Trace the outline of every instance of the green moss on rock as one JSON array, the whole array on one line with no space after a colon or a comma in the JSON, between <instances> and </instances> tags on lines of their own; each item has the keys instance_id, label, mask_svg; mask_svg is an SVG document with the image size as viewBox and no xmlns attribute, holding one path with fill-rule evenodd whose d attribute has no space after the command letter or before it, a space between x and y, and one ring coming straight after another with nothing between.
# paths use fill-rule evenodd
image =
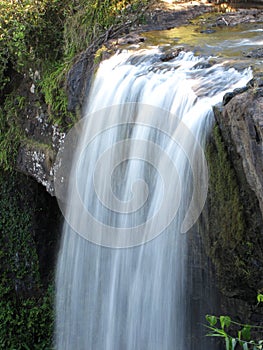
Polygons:
<instances>
[{"instance_id":1,"label":"green moss on rock","mask_svg":"<svg viewBox=\"0 0 263 350\"><path fill-rule=\"evenodd\" d=\"M50 349L52 344L53 330L53 284L51 276L44 282L40 264L40 256L38 246L38 239L36 236L35 218L39 209L36 203L35 199L26 177L15 173L5 172L1 171L0 176L0 268L0 349L31 349Z\"/></svg>"},{"instance_id":2,"label":"green moss on rock","mask_svg":"<svg viewBox=\"0 0 263 350\"><path fill-rule=\"evenodd\" d=\"M241 186L220 133L219 127L215 126L211 139L207 146L206 153L209 169L210 178L209 182L208 205L208 231L205 235L205 243L207 252L214 263L221 291L228 296L232 296L247 300L254 300L262 271L262 266L260 262L260 253L257 249L257 238L259 235L259 223L251 220L248 216L246 205L246 201L250 202L251 210L254 204L249 198L249 191Z\"/></svg>"}]
</instances>

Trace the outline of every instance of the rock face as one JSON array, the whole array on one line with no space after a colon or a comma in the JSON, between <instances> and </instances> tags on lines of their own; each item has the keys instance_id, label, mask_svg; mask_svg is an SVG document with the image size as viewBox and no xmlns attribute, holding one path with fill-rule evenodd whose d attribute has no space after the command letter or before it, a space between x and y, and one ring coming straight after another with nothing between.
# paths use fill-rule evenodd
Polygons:
<instances>
[{"instance_id":1,"label":"rock face","mask_svg":"<svg viewBox=\"0 0 263 350\"><path fill-rule=\"evenodd\" d=\"M31 119L27 121L30 128L34 123L34 127L30 138L27 138L27 142L21 145L19 149L16 166L19 171L34 178L39 183L43 185L48 193L53 196L55 195L54 190L54 170L57 151L65 136L65 133L60 130L57 126L47 123L43 120L37 120ZM45 143L41 143L41 138L38 142L35 138L36 137L38 128L42 129L43 135L45 135Z\"/></svg>"},{"instance_id":2,"label":"rock face","mask_svg":"<svg viewBox=\"0 0 263 350\"><path fill-rule=\"evenodd\" d=\"M91 49L90 52L85 52L80 55L71 69L68 74L67 79L68 104L68 111L74 112L78 107L82 106L83 100L87 94L89 89L94 68L94 62L93 64L94 57L94 53Z\"/></svg>"},{"instance_id":3,"label":"rock face","mask_svg":"<svg viewBox=\"0 0 263 350\"><path fill-rule=\"evenodd\" d=\"M24 139L19 148L16 164L16 167L18 171L33 178L39 183L45 187L48 193L54 196L54 183L53 185L54 166L56 158L56 154L65 136L65 133L58 126L51 122L50 117L49 109L45 102L41 93L32 88L35 82L28 79L20 82L18 91L28 102L19 116L21 131L24 135Z\"/></svg>"},{"instance_id":4,"label":"rock face","mask_svg":"<svg viewBox=\"0 0 263 350\"><path fill-rule=\"evenodd\" d=\"M35 145L31 146L32 145L22 145L19 150L17 162L17 168L25 174L29 175L37 180L37 182L43 185L46 189L49 194L54 195L53 174L54 151L50 150L45 146L43 147Z\"/></svg>"},{"instance_id":5,"label":"rock face","mask_svg":"<svg viewBox=\"0 0 263 350\"><path fill-rule=\"evenodd\" d=\"M218 284L222 297L222 312L231 315L234 319L247 322L262 322L263 316L263 308L256 307L256 293L262 293L263 287L263 147L262 139L263 131L263 116L262 112L263 100L263 91L260 77L253 80L245 91L241 91L225 97L225 106L214 108L216 125L207 147L207 157L210 175L209 191L207 206L207 228L203 233L203 239L207 253L214 265Z\"/></svg>"},{"instance_id":6,"label":"rock face","mask_svg":"<svg viewBox=\"0 0 263 350\"><path fill-rule=\"evenodd\" d=\"M224 139L227 144L229 150L232 154L236 153L235 162L237 173L243 172L250 187L254 192L259 202L262 215L263 216L263 136L263 87L257 87L259 79L255 79L253 83L253 87L244 92L233 97L225 106L222 113L215 112L217 121L220 127Z\"/></svg>"}]
</instances>

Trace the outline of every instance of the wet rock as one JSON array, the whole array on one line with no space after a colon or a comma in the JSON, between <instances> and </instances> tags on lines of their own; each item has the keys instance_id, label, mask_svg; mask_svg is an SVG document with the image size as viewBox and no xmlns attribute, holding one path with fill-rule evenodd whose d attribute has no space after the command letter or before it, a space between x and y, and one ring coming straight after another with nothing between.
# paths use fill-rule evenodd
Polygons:
<instances>
[{"instance_id":1,"label":"wet rock","mask_svg":"<svg viewBox=\"0 0 263 350\"><path fill-rule=\"evenodd\" d=\"M199 31L201 32L199 33L206 34L211 34L216 32L216 30L209 28L208 28L204 30Z\"/></svg>"},{"instance_id":2,"label":"wet rock","mask_svg":"<svg viewBox=\"0 0 263 350\"><path fill-rule=\"evenodd\" d=\"M91 77L94 67L93 62L94 56L92 55L89 57L83 53L76 61L72 68L70 70L67 77L67 86L68 104L68 108L69 112L75 112L77 108L82 106L83 98L86 94L86 89L88 89L90 85L90 79L88 79L89 73Z\"/></svg>"},{"instance_id":3,"label":"wet rock","mask_svg":"<svg viewBox=\"0 0 263 350\"><path fill-rule=\"evenodd\" d=\"M231 92L225 94L223 98L223 106L225 106L232 98L238 94L239 94L246 91L248 88L249 87L245 87L241 88L238 88L234 90Z\"/></svg>"},{"instance_id":4,"label":"wet rock","mask_svg":"<svg viewBox=\"0 0 263 350\"><path fill-rule=\"evenodd\" d=\"M232 151L240 161L239 172L243 172L247 181L248 185L254 192L258 200L263 218L263 141L263 88L252 88L240 93L235 93L235 95L230 98L225 97L225 106L222 113L216 113L217 120L223 135Z\"/></svg>"},{"instance_id":5,"label":"wet rock","mask_svg":"<svg viewBox=\"0 0 263 350\"><path fill-rule=\"evenodd\" d=\"M219 17L216 21L216 26L228 26L229 24L229 22L223 17Z\"/></svg>"},{"instance_id":6,"label":"wet rock","mask_svg":"<svg viewBox=\"0 0 263 350\"><path fill-rule=\"evenodd\" d=\"M134 34L129 34L117 40L117 45L121 45L136 44L140 43L145 41L145 38L143 36L133 33Z\"/></svg>"},{"instance_id":7,"label":"wet rock","mask_svg":"<svg viewBox=\"0 0 263 350\"><path fill-rule=\"evenodd\" d=\"M177 47L179 48L174 48L171 50L167 50L161 55L160 59L162 62L166 62L171 60L177 57L182 50L183 52L184 48L182 47Z\"/></svg>"},{"instance_id":8,"label":"wet rock","mask_svg":"<svg viewBox=\"0 0 263 350\"><path fill-rule=\"evenodd\" d=\"M255 59L263 58L263 48L259 48L255 49L246 53L243 53L245 57L252 58L257 58Z\"/></svg>"},{"instance_id":9,"label":"wet rock","mask_svg":"<svg viewBox=\"0 0 263 350\"><path fill-rule=\"evenodd\" d=\"M255 23L255 27L257 26L261 27L261 23L263 19L263 15L262 11L254 9L237 9L233 11L235 12L228 12L223 15L218 16L215 20L211 25L213 27L221 27L230 26L232 27L240 24L247 23Z\"/></svg>"},{"instance_id":10,"label":"wet rock","mask_svg":"<svg viewBox=\"0 0 263 350\"><path fill-rule=\"evenodd\" d=\"M194 65L191 69L191 70L200 69L204 69L212 67L212 64L208 62L198 62L198 63Z\"/></svg>"},{"instance_id":11,"label":"wet rock","mask_svg":"<svg viewBox=\"0 0 263 350\"><path fill-rule=\"evenodd\" d=\"M255 74L253 78L247 83L247 87L252 88L254 88L254 90L263 87L263 73L259 73Z\"/></svg>"}]
</instances>

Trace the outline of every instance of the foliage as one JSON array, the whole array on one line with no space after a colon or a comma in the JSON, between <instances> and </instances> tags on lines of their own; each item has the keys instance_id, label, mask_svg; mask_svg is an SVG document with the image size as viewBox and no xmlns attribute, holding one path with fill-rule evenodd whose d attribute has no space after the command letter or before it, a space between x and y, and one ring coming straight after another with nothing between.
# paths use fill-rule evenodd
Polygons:
<instances>
[{"instance_id":1,"label":"foliage","mask_svg":"<svg viewBox=\"0 0 263 350\"><path fill-rule=\"evenodd\" d=\"M257 295L257 299L258 305L261 301L263 304L263 294L259 294Z\"/></svg>"},{"instance_id":2,"label":"foliage","mask_svg":"<svg viewBox=\"0 0 263 350\"><path fill-rule=\"evenodd\" d=\"M62 56L63 50L63 30L64 22L69 10L70 1L50 0L0 0L0 98L2 98L0 109L0 167L5 170L13 170L19 144L24 140L24 134L21 127L21 120L22 110L29 101L22 97L17 95L15 83L12 79L13 72L20 72L26 77L30 77L33 71L42 69L47 61L52 62L57 60ZM59 89L59 95L63 95L63 91Z\"/></svg>"},{"instance_id":3,"label":"foliage","mask_svg":"<svg viewBox=\"0 0 263 350\"><path fill-rule=\"evenodd\" d=\"M14 173L0 172L0 179L0 266L0 349L39 349L48 349L52 341L53 323L53 289L51 285L47 291L42 287L40 279L38 258L33 233L33 217L34 209L28 199L27 188L23 186L23 179L20 180Z\"/></svg>"},{"instance_id":4,"label":"foliage","mask_svg":"<svg viewBox=\"0 0 263 350\"><path fill-rule=\"evenodd\" d=\"M98 0L78 0L72 8L72 14L65 23L64 37L65 45L64 50L66 57L72 57L78 53L86 49L91 43L95 39L100 35L114 26L121 25L128 23L132 24L134 22L143 20L143 14L148 5L153 1L149 0L106 0L102 1Z\"/></svg>"},{"instance_id":5,"label":"foliage","mask_svg":"<svg viewBox=\"0 0 263 350\"><path fill-rule=\"evenodd\" d=\"M50 120L55 124L59 125L63 125L63 121L66 115L70 120L69 125L74 120L74 116L67 111L67 97L64 84L65 76L68 68L67 63L50 63L48 68L46 68L43 79L40 82L40 86L45 97L45 101L49 107L49 112Z\"/></svg>"},{"instance_id":6,"label":"foliage","mask_svg":"<svg viewBox=\"0 0 263 350\"><path fill-rule=\"evenodd\" d=\"M150 1L146 0L138 1L140 0L106 0L102 1L98 0L77 0L73 2L69 0L22 0L18 1L14 0L0 0L0 93L3 89L10 78L8 70L11 68L23 73L28 72L29 68L41 70L47 61L51 64L61 62L65 67L65 63L69 64L71 59L78 53L86 48L95 39L103 32L107 30L114 25L119 25L141 16L141 12ZM54 69L54 77L62 71L57 71L57 67L53 65ZM56 92L62 88L59 85Z\"/></svg>"},{"instance_id":7,"label":"foliage","mask_svg":"<svg viewBox=\"0 0 263 350\"><path fill-rule=\"evenodd\" d=\"M46 102L50 105L52 120L60 125L68 114L67 109L67 98L65 90L65 84L66 76L72 65L75 56L89 47L92 43L99 39L100 35L108 31L110 37L110 31L117 27L121 27L134 22L141 20L143 12L151 0L106 0L102 1L98 0L78 0L67 6L67 11L68 15L64 22L62 56L61 61L49 62L49 67L45 72L44 76L40 84L45 96ZM70 114L70 122L74 121L74 117Z\"/></svg>"},{"instance_id":8,"label":"foliage","mask_svg":"<svg viewBox=\"0 0 263 350\"><path fill-rule=\"evenodd\" d=\"M206 335L214 337L222 337L225 341L225 346L226 350L235 350L239 344L243 350L250 350L248 349L257 350L263 350L263 340L256 341L251 338L251 330L255 329L263 331L263 327L249 325L236 322L232 321L229 316L222 316L218 317L211 315L207 315L206 319L209 324L210 325L206 327L211 331ZM234 325L240 328L234 336L233 336L228 333L231 332L227 329Z\"/></svg>"},{"instance_id":9,"label":"foliage","mask_svg":"<svg viewBox=\"0 0 263 350\"><path fill-rule=\"evenodd\" d=\"M263 335L263 327L259 326L253 326L248 324L244 324L233 321L229 316L223 316L217 317L213 315L206 315L206 319L210 326L206 326L209 330L207 336L223 338L225 341L225 346L226 350L235 350L239 346L244 350L263 350L263 340L256 340L252 339L252 330L258 331ZM263 295L258 293L257 299L259 304L263 300Z\"/></svg>"},{"instance_id":10,"label":"foliage","mask_svg":"<svg viewBox=\"0 0 263 350\"><path fill-rule=\"evenodd\" d=\"M68 11L67 5L69 1L64 2L57 0L23 0L19 1L13 0L0 0L0 86L3 90L5 83L9 80L5 73L10 66L19 71L23 71L31 66L35 67L41 61L46 60L51 58L56 59L61 53L61 44L63 36L63 23Z\"/></svg>"},{"instance_id":11,"label":"foliage","mask_svg":"<svg viewBox=\"0 0 263 350\"><path fill-rule=\"evenodd\" d=\"M87 0L77 0L73 1L67 0L0 0L0 96L1 100L0 107L0 125L1 129L0 140L0 167L5 170L10 170L14 167L18 146L25 139L20 123L23 107L19 101L19 88L12 75L17 72L27 79L32 79L36 89L36 94L43 93L50 117L50 121L63 127L71 127L76 120L76 116L68 112L67 107L68 103L65 84L67 75L74 61L74 57L98 39L101 34L108 31L117 26L130 25L141 18L144 10L151 0ZM38 72L38 81L33 79L35 70ZM25 105L30 103L28 94L24 102Z\"/></svg>"},{"instance_id":12,"label":"foliage","mask_svg":"<svg viewBox=\"0 0 263 350\"><path fill-rule=\"evenodd\" d=\"M23 139L23 133L19 121L19 114L24 107L25 99L21 96L15 96L14 94L10 94L5 100L4 106L0 106L0 131L1 129L0 138L0 167L5 170L9 170L13 169L17 153L18 147L20 143Z\"/></svg>"},{"instance_id":13,"label":"foliage","mask_svg":"<svg viewBox=\"0 0 263 350\"><path fill-rule=\"evenodd\" d=\"M53 326L53 314L52 310L53 292L53 288L50 287L47 295L38 298L32 297L25 299L14 298L11 300L6 301L2 300L0 302L0 322L1 326L0 331L0 349L33 350L31 349L40 350L46 350L51 349Z\"/></svg>"}]
</instances>

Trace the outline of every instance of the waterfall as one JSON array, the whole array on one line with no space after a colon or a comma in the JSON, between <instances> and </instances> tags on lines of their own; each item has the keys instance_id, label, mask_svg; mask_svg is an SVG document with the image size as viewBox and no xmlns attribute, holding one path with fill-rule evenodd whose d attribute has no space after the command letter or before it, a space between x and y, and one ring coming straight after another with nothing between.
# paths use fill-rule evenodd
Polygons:
<instances>
[{"instance_id":1,"label":"waterfall","mask_svg":"<svg viewBox=\"0 0 263 350\"><path fill-rule=\"evenodd\" d=\"M226 92L245 85L251 77L250 68L240 72L223 64L209 64L209 58L196 57L191 53L181 52L177 58L163 63L163 53L154 48L134 52L124 51L101 63L93 83L86 105L84 117L74 130L62 153L71 159L72 149L76 135L80 133L72 162L70 176L67 192L67 204L63 211L65 218L62 241L58 260L56 282L56 350L211 350L201 338L194 346L191 342L196 335L189 325L192 311L189 307L190 284L187 263L191 248L188 243L189 232L193 230L197 233L196 222L205 202L208 177L203 147L213 124L212 106L220 102Z\"/></svg>"}]
</instances>

